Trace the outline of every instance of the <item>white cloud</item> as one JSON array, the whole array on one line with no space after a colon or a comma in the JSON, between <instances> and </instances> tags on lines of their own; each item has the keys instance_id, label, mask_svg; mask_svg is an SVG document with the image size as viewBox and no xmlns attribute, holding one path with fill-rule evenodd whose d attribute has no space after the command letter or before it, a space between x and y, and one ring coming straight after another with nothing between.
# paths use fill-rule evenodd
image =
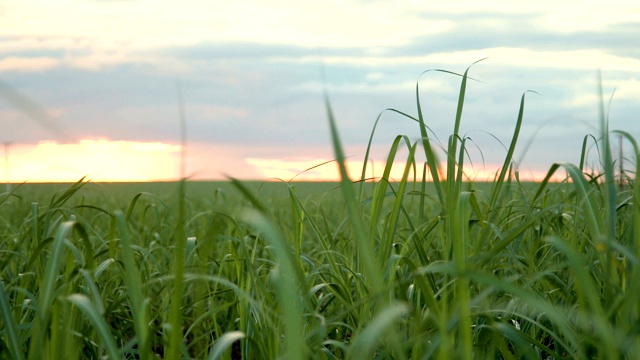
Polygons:
<instances>
[{"instance_id":1,"label":"white cloud","mask_svg":"<svg viewBox=\"0 0 640 360\"><path fill-rule=\"evenodd\" d=\"M330 1L316 2L276 1L267 2L259 1L218 2L192 1L188 3L171 1L102 2L36 1L31 0L6 5L0 35L11 36L81 37L94 39L98 47L139 49L195 44L202 41L282 43L306 46L366 46L395 45L407 43L415 36L438 33L452 27L452 22L443 20L428 20L409 13L397 6L380 3L364 5L353 2Z\"/></svg>"},{"instance_id":2,"label":"white cloud","mask_svg":"<svg viewBox=\"0 0 640 360\"><path fill-rule=\"evenodd\" d=\"M4 72L43 71L56 67L60 64L60 60L49 57L36 57L32 58L26 57L9 57L5 58L0 58L0 73Z\"/></svg>"},{"instance_id":3,"label":"white cloud","mask_svg":"<svg viewBox=\"0 0 640 360\"><path fill-rule=\"evenodd\" d=\"M572 32L584 30L588 30L597 31L605 29L608 25L618 24L628 22L638 22L640 11L640 4L636 1L623 0L607 1L579 1L537 1L536 3L544 3L553 11L546 11L537 22L538 26L562 32Z\"/></svg>"},{"instance_id":4,"label":"white cloud","mask_svg":"<svg viewBox=\"0 0 640 360\"><path fill-rule=\"evenodd\" d=\"M339 93L343 92L354 93L369 93L395 91L410 91L415 88L415 80L409 80L395 83L377 83L373 84L365 82L359 82L339 84L324 84L320 82L305 82L295 87L295 90L302 90L320 93L325 88L331 93ZM433 82L428 86L434 89L439 88ZM444 85L444 82L437 82L440 84ZM448 85L447 88L451 88Z\"/></svg>"},{"instance_id":5,"label":"white cloud","mask_svg":"<svg viewBox=\"0 0 640 360\"><path fill-rule=\"evenodd\" d=\"M582 66L595 67L612 66L621 70L638 69L638 60L618 58L591 50L576 52L531 52L523 43L521 49L506 48L440 53L418 57L394 56L384 48L413 44L414 40L428 35L445 36L447 31L463 27L471 20L487 28L508 32L518 25L504 15L529 15L537 28L570 33L581 30L599 31L609 25L627 22L637 22L640 6L630 1L609 1L605 3L589 1L539 1L535 2L467 1L425 3L412 1L384 2L334 1L293 1L289 0L216 2L200 0L187 2L147 0L131 2L89 2L28 0L4 5L4 11L0 16L0 37L4 37L0 54L30 50L60 49L65 51L64 64L89 70L122 62L153 63L172 68L179 66L164 59L140 56L144 51L197 45L204 43L234 43L243 42L310 47L367 48L369 56L353 58L328 56L323 59L328 63L348 63L366 66L382 66L386 64L431 63L467 63L486 55L524 66ZM318 57L300 60L316 62Z\"/></svg>"},{"instance_id":6,"label":"white cloud","mask_svg":"<svg viewBox=\"0 0 640 360\"><path fill-rule=\"evenodd\" d=\"M535 21L535 25L544 28L562 32L572 32L584 30L600 31L611 25L629 22L637 22L640 11L640 2L629 0L611 0L606 2L595 0L567 0L559 1L555 0L521 1L487 0L483 1L465 0L430 2L427 10L423 1L409 1L414 5L406 8L413 11L422 10L435 14L447 14L463 22L468 15L476 15L481 16L485 13L488 19L493 15L526 15Z\"/></svg>"},{"instance_id":7,"label":"white cloud","mask_svg":"<svg viewBox=\"0 0 640 360\"><path fill-rule=\"evenodd\" d=\"M640 72L640 59L611 55L599 49L555 51L542 51L523 48L496 47L477 50L463 50L448 52L444 52L413 56L357 56L295 57L274 57L270 61L289 63L316 63L321 61L326 64L336 64L372 67L378 67L402 65L437 64L458 65L468 65L477 60L487 57L492 65L525 67L530 68L579 69L592 70L599 69L608 69L631 72Z\"/></svg>"}]
</instances>

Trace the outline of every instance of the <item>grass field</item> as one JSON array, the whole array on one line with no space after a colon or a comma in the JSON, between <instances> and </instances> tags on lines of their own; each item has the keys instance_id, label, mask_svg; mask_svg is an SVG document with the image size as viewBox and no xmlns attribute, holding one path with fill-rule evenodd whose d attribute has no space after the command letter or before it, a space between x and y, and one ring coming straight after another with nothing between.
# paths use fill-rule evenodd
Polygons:
<instances>
[{"instance_id":1,"label":"grass field","mask_svg":"<svg viewBox=\"0 0 640 360\"><path fill-rule=\"evenodd\" d=\"M491 183L470 183L462 175L465 139L459 132L467 76L463 74L459 104L447 150L446 166L441 169L431 147L419 100L415 120L421 139L416 143L400 135L389 149L390 165L400 146L409 149L404 178L392 183L385 174L379 179L352 183L346 176L341 145L329 103L327 109L337 162L343 177L341 183L245 183L234 180L226 183L189 182L146 184L26 184L0 196L0 271L0 353L4 358L27 359L129 358L258 359L370 359L452 359L640 358L640 239L636 167L623 174L616 172L606 122L602 114L602 134L595 134L600 152L599 168L586 171L586 164L550 164L549 174L567 172L566 182L520 183L512 159L522 119L524 95L502 170ZM629 158L635 164L639 150L633 138L621 132L634 149ZM432 174L433 183L413 179L412 172ZM424 151L425 164L415 162L415 153Z\"/></svg>"}]
</instances>

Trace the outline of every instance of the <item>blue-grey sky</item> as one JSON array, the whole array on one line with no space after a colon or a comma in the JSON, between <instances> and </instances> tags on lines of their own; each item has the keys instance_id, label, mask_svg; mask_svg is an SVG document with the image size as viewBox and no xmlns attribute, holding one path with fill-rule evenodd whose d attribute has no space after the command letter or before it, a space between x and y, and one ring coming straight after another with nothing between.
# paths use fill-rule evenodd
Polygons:
<instances>
[{"instance_id":1,"label":"blue-grey sky","mask_svg":"<svg viewBox=\"0 0 640 360\"><path fill-rule=\"evenodd\" d=\"M52 131L5 98L0 99L0 141L13 142L11 169L15 177L38 178L20 173L20 163L44 161L35 156L38 142L69 148L82 140L177 145L179 140L178 86L184 99L189 139L189 172L199 178L219 178L226 174L244 178L287 177L332 156L322 88L327 88L346 150L354 163L361 161L376 117L388 107L416 116L416 82L423 71L436 68L461 73L476 60L489 57L471 68L465 104L460 132L473 140L469 153L479 172L483 159L489 172L503 159L514 128L521 96L527 90L538 92L527 94L521 138L516 151L522 171L544 172L554 162L578 162L583 136L597 133L598 119L597 73L600 69L611 127L640 136L640 4L632 1L540 1L536 2L472 1L432 2L415 1L345 1L47 1L0 2L0 81L42 106L60 131ZM427 124L444 144L452 131L461 78L432 71L420 77L421 101ZM394 137L403 133L415 141L420 134L416 124L392 113L385 113L374 138L374 160L383 161ZM176 146L164 148L171 156L170 169L155 177L176 177ZM150 161L133 157L110 160L101 155L104 161ZM307 174L310 179L327 175L318 170ZM47 173L49 166L24 174Z\"/></svg>"}]
</instances>

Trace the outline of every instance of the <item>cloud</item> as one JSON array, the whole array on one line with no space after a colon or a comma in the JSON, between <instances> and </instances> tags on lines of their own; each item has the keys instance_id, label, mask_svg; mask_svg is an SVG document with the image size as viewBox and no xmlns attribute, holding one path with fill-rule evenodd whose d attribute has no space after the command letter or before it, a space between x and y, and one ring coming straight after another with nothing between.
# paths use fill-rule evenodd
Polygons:
<instances>
[{"instance_id":1,"label":"cloud","mask_svg":"<svg viewBox=\"0 0 640 360\"><path fill-rule=\"evenodd\" d=\"M95 39L95 46L104 49L148 49L197 43L206 40L235 42L240 41L279 44L285 43L306 46L334 46L349 47L359 43L360 47L396 44L409 41L413 34L435 33L450 27L450 21L428 20L403 12L399 8L381 3L365 5L349 2L307 2L277 1L266 3L259 1L218 2L196 1L185 4L167 1L140 1L135 2L84 2L65 7L65 11L59 11L60 4L28 1L6 5L6 11L3 15L4 31L0 31L0 35L19 35L35 36L42 35L42 29L48 29L47 35L53 37L73 37L82 36ZM24 22L23 14L29 14L30 22Z\"/></svg>"},{"instance_id":2,"label":"cloud","mask_svg":"<svg viewBox=\"0 0 640 360\"><path fill-rule=\"evenodd\" d=\"M331 150L322 93L327 89L344 143L359 157L364 151L376 118L386 107L417 115L416 82L424 69L443 69L461 73L475 60L490 57L470 70L473 81L469 81L460 132L479 139L478 130L489 132L506 144L510 140L522 93L530 89L542 95L527 94L522 139L537 134L526 161L541 163L574 159L583 135L593 130L583 123L597 124L596 69L603 69L605 95L617 88L611 111L611 123L640 136L637 119L640 61L640 47L635 45L640 23L632 17L638 6L614 1L603 4L569 2L569 6L548 1L529 3L480 2L432 3L427 9L422 2L262 2L242 1L233 3L193 1L188 6L169 1L82 2L57 12L60 4L28 1L6 5L0 19L0 77L59 116L59 121L81 138L107 137L114 140L173 143L179 139L177 83L181 83L191 143L212 144L235 161L219 159L217 163L258 176L258 170L237 159L237 154L256 159L285 159L287 154L304 152L311 158L320 158L309 151ZM453 128L461 77L431 71L420 78L420 100L427 124L444 143ZM420 134L415 123L397 114L385 112L374 136L375 159L383 159L396 134L406 134L415 142ZM50 135L25 120L9 106L0 102L0 120L6 140L37 143ZM499 163L503 154L500 146L490 139L481 145L488 163ZM270 157L263 154L266 148L272 148ZM525 148L523 139L517 151Z\"/></svg>"},{"instance_id":3,"label":"cloud","mask_svg":"<svg viewBox=\"0 0 640 360\"><path fill-rule=\"evenodd\" d=\"M34 58L24 57L8 57L0 59L0 73L13 72L41 71L45 71L53 68L59 65L60 61L58 59L47 57L38 57Z\"/></svg>"}]
</instances>

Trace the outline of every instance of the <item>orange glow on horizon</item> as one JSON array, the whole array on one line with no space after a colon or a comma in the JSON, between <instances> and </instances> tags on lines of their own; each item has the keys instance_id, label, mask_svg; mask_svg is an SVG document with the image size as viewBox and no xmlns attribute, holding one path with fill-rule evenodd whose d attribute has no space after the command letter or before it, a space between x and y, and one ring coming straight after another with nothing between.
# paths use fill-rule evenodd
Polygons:
<instances>
[{"instance_id":1,"label":"orange glow on horizon","mask_svg":"<svg viewBox=\"0 0 640 360\"><path fill-rule=\"evenodd\" d=\"M48 141L32 145L8 144L4 150L9 150L0 179L14 183L29 182L74 182L85 176L87 180L98 182L137 182L178 180L181 146L158 142L113 141L107 139L85 140L75 143L60 144ZM246 155L264 152L260 147L251 148L243 147L242 153L232 146L192 143L187 150L187 173L190 180L225 180L227 175L243 180L324 181L340 181L340 176L336 162L326 158L318 157L258 158ZM493 181L500 167L488 165L482 169L465 168L465 181ZM365 178L378 180L382 175L387 162L376 160L367 163ZM346 165L351 180L359 180L362 174L362 160L347 160ZM541 181L546 175L546 171L520 169L519 178L524 181ZM393 181L401 181L406 165L399 160L393 164L389 178ZM566 176L563 170L553 175L552 181L563 181ZM446 164L442 162L440 176L444 179ZM421 180L422 168L416 170L416 179ZM414 180L414 172L412 168L408 179Z\"/></svg>"},{"instance_id":2,"label":"orange glow on horizon","mask_svg":"<svg viewBox=\"0 0 640 360\"><path fill-rule=\"evenodd\" d=\"M14 183L25 182L67 182L76 181L85 176L88 180L109 182L114 181L146 181L175 179L178 173L180 146L156 142L113 141L104 139L97 140L82 140L77 143L71 143L61 144L48 141L39 143L35 145L13 145L10 149L3 173L5 182L8 180Z\"/></svg>"},{"instance_id":3,"label":"orange glow on horizon","mask_svg":"<svg viewBox=\"0 0 640 360\"><path fill-rule=\"evenodd\" d=\"M325 159L270 159L248 158L244 162L258 169L262 176L268 180L273 180L277 179L287 181L293 180L300 181L340 181L340 176L336 162ZM481 170L465 167L464 181L468 180L481 182L494 180L499 173L500 167L496 166L488 166ZM387 162L381 161L370 161L367 165L365 179L380 179ZM362 174L362 161L348 160L345 162L350 179L354 181L359 180ZM524 181L540 181L547 175L547 171L537 171L525 169L519 171L519 180ZM389 175L390 181L401 181L405 169L405 163L399 162L394 162ZM550 181L554 182L563 181L566 177L564 171L558 170L552 177ZM445 179L446 163L440 163L440 178ZM416 170L416 180L422 180L422 168ZM409 175L409 180L414 180L414 172L411 168ZM428 174L428 181L432 180Z\"/></svg>"},{"instance_id":4,"label":"orange glow on horizon","mask_svg":"<svg viewBox=\"0 0 640 360\"><path fill-rule=\"evenodd\" d=\"M320 158L304 159L271 159L249 158L244 161L249 165L258 169L260 174L267 180L273 180L278 179L286 181L294 180L299 181L339 181L340 177L336 162ZM346 164L349 175L352 179L360 178L362 170L362 163L357 161L347 161Z\"/></svg>"}]
</instances>

